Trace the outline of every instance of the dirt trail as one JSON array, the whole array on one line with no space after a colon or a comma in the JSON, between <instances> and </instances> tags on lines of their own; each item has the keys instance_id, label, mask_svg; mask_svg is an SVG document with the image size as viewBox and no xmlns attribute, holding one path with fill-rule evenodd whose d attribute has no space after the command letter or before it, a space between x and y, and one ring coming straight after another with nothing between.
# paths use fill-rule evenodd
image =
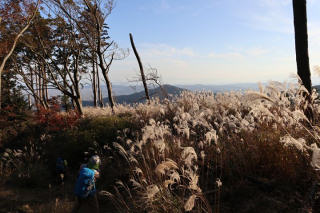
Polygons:
<instances>
[{"instance_id":1,"label":"dirt trail","mask_svg":"<svg viewBox=\"0 0 320 213\"><path fill-rule=\"evenodd\" d=\"M73 183L69 182L64 185L56 185L46 188L23 188L10 185L4 185L0 186L0 213L47 213L51 212L58 213L66 213L71 212L75 201L73 194ZM100 208L100 212L110 212L110 203L105 201L100 198L99 201Z\"/></svg>"}]
</instances>

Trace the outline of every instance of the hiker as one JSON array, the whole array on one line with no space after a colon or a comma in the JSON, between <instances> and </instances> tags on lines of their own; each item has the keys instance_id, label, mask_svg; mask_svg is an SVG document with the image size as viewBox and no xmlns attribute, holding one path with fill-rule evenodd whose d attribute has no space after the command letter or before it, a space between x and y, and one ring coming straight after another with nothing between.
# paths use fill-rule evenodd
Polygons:
<instances>
[{"instance_id":1,"label":"hiker","mask_svg":"<svg viewBox=\"0 0 320 213\"><path fill-rule=\"evenodd\" d=\"M99 174L98 170L101 163L99 156L95 155L89 159L89 160L87 164L82 164L80 168L74 191L77 198L76 204L72 212L75 213L79 211L81 209L85 208L88 210L84 212L98 213L99 211L99 207L97 198L96 193L96 188L95 186L96 178L99 178Z\"/></svg>"},{"instance_id":2,"label":"hiker","mask_svg":"<svg viewBox=\"0 0 320 213\"><path fill-rule=\"evenodd\" d=\"M57 182L61 184L63 184L66 177L67 165L68 167L67 161L60 157L58 157L56 161L56 172Z\"/></svg>"}]
</instances>

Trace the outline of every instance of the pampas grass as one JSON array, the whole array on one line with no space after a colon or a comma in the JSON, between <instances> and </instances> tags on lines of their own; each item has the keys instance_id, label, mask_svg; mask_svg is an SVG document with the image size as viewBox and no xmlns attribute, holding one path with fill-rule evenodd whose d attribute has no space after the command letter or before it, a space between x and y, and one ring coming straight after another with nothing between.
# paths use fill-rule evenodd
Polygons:
<instances>
[{"instance_id":1,"label":"pampas grass","mask_svg":"<svg viewBox=\"0 0 320 213\"><path fill-rule=\"evenodd\" d=\"M135 137L129 137L124 133L120 141L130 141L121 145L114 143L117 150L126 160L131 172L128 190L134 195L132 199L125 199L117 192L113 200L117 197L128 206L136 211L159 212L182 212L186 211L205 212L220 211L220 194L222 187L229 187L223 183L224 178L238 177L244 177L255 173L266 174L270 177L278 171L279 177L298 182L298 176L314 171L310 166L312 164L314 169L319 168L319 149L317 145L319 141L319 132L313 122L308 119L303 112L307 107L311 107L314 116L318 116L320 107L317 101L318 94L313 90L310 102L306 102L303 95L306 91L303 86L275 82L271 82L267 87L260 86L260 91L232 92L215 94L208 92L183 92L171 102L167 100L161 102L157 99L148 104L140 104L133 106L118 106L115 114L129 113L134 121L141 126L141 131L134 132ZM278 166L277 170L267 166L255 171L258 162L263 163L269 161L274 166ZM88 117L94 115L85 110ZM305 167L305 173L297 170ZM101 115L111 111L107 109Z\"/></svg>"},{"instance_id":2,"label":"pampas grass","mask_svg":"<svg viewBox=\"0 0 320 213\"><path fill-rule=\"evenodd\" d=\"M97 119L103 117L119 117L126 116L135 127L128 129L119 129L117 133L117 139L109 142L115 162L125 173L114 184L114 189L102 190L101 195L109 198L120 212L224 212L223 205L225 193L234 192L233 186L257 178L263 178L268 180L283 181L306 190L299 193L307 193L310 182L320 167L319 135L320 131L317 120L320 114L320 107L317 94L314 90L307 102L305 98L306 90L301 86L275 82L271 82L267 87L260 85L259 91L250 91L219 93L215 94L211 92L191 92L185 91L171 101L154 99L148 104L142 103L130 106L126 105L116 105L113 113L110 107L100 108L84 107L84 119ZM4 169L7 160L20 159L23 154L17 150L8 150L1 155L2 160L0 166ZM304 114L307 108L315 119L311 120Z\"/></svg>"}]
</instances>

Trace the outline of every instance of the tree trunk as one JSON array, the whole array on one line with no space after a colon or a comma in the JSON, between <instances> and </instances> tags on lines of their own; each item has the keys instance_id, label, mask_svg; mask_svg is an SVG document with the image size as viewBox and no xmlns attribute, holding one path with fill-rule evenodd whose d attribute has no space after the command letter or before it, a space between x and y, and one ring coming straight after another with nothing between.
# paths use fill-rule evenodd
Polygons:
<instances>
[{"instance_id":1,"label":"tree trunk","mask_svg":"<svg viewBox=\"0 0 320 213\"><path fill-rule=\"evenodd\" d=\"M44 90L46 102L48 104L49 97L48 92L48 78L46 70L46 68L44 65L44 69L43 72L44 70L45 83L44 81L45 87L44 89L45 91Z\"/></svg>"},{"instance_id":2,"label":"tree trunk","mask_svg":"<svg viewBox=\"0 0 320 213\"><path fill-rule=\"evenodd\" d=\"M47 91L47 80L46 71L45 73L44 65L42 65L42 89L41 87L42 92L42 96L43 102L46 108L48 108L49 104L48 106Z\"/></svg>"},{"instance_id":3,"label":"tree trunk","mask_svg":"<svg viewBox=\"0 0 320 213\"><path fill-rule=\"evenodd\" d=\"M47 105L48 103L49 98L48 91L48 82L46 81L45 93L46 95ZM47 79L47 76L46 77Z\"/></svg>"},{"instance_id":4,"label":"tree trunk","mask_svg":"<svg viewBox=\"0 0 320 213\"><path fill-rule=\"evenodd\" d=\"M75 96L73 100L75 105L76 109L80 115L83 115L83 109L81 97L77 96Z\"/></svg>"},{"instance_id":5,"label":"tree trunk","mask_svg":"<svg viewBox=\"0 0 320 213\"><path fill-rule=\"evenodd\" d=\"M95 60L92 60L92 83L93 95L94 101L93 99L94 105L94 107L97 107L97 92L96 77L95 62Z\"/></svg>"},{"instance_id":6,"label":"tree trunk","mask_svg":"<svg viewBox=\"0 0 320 213\"><path fill-rule=\"evenodd\" d=\"M97 63L96 65L96 70L97 82L98 98L98 102L100 107L103 108L104 104L103 103L103 97L101 89L100 82L99 71Z\"/></svg>"},{"instance_id":7,"label":"tree trunk","mask_svg":"<svg viewBox=\"0 0 320 213\"><path fill-rule=\"evenodd\" d=\"M77 108L75 100L72 98L71 97L71 102L73 109L76 109Z\"/></svg>"},{"instance_id":8,"label":"tree trunk","mask_svg":"<svg viewBox=\"0 0 320 213\"><path fill-rule=\"evenodd\" d=\"M37 90L38 92L38 96L40 100L41 101L39 101L42 106L43 106L42 103L43 103L42 88L42 71L40 66L38 66L38 80L37 84L38 84Z\"/></svg>"},{"instance_id":9,"label":"tree trunk","mask_svg":"<svg viewBox=\"0 0 320 213\"><path fill-rule=\"evenodd\" d=\"M129 35L131 44L132 47L135 55L137 59L139 66L140 69L141 77L145 91L146 97L149 103L150 101L149 93L148 89L145 76L142 63L138 53L135 46L131 32Z\"/></svg>"},{"instance_id":10,"label":"tree trunk","mask_svg":"<svg viewBox=\"0 0 320 213\"><path fill-rule=\"evenodd\" d=\"M103 108L104 106L103 96L102 91L100 86L99 89L99 95L98 93L99 97L99 104L100 108Z\"/></svg>"},{"instance_id":11,"label":"tree trunk","mask_svg":"<svg viewBox=\"0 0 320 213\"><path fill-rule=\"evenodd\" d=\"M76 109L81 116L83 113L83 108L82 104L81 95L79 95L79 88L77 88L76 93L76 95L74 99L75 103L75 104Z\"/></svg>"},{"instance_id":12,"label":"tree trunk","mask_svg":"<svg viewBox=\"0 0 320 213\"><path fill-rule=\"evenodd\" d=\"M96 52L99 59L99 66L100 68L106 83L108 92L108 96L109 102L113 112L114 112L114 103L112 91L112 87L108 74L110 66L111 65L113 60L114 54L112 54L112 57L109 63L107 64L105 64L104 54L102 50L101 43L101 31L100 24L98 24L98 39Z\"/></svg>"},{"instance_id":13,"label":"tree trunk","mask_svg":"<svg viewBox=\"0 0 320 213\"><path fill-rule=\"evenodd\" d=\"M38 96L39 98L38 85L38 76L39 75L35 74L35 95L36 93L35 98L35 105L38 110L39 107L39 100Z\"/></svg>"},{"instance_id":14,"label":"tree trunk","mask_svg":"<svg viewBox=\"0 0 320 213\"><path fill-rule=\"evenodd\" d=\"M34 76L33 71L34 70L30 69L30 85L32 92L33 95L34 105L35 106L37 107L37 103L36 92L34 88L35 87L34 82L38 80L34 80Z\"/></svg>"},{"instance_id":15,"label":"tree trunk","mask_svg":"<svg viewBox=\"0 0 320 213\"><path fill-rule=\"evenodd\" d=\"M298 74L301 79L303 84L305 87L309 92L310 95L311 93L311 83L309 61L308 48L308 44L307 21L307 15L306 0L293 0L293 12L294 20L295 38L296 58L297 66L297 70Z\"/></svg>"},{"instance_id":16,"label":"tree trunk","mask_svg":"<svg viewBox=\"0 0 320 213\"><path fill-rule=\"evenodd\" d=\"M105 73L103 73L104 78L106 82L108 94L108 98L110 105L112 109L113 112L114 110L114 102L112 92L112 86L109 78L107 74Z\"/></svg>"},{"instance_id":17,"label":"tree trunk","mask_svg":"<svg viewBox=\"0 0 320 213\"><path fill-rule=\"evenodd\" d=\"M28 107L30 111L32 109L32 105L31 96L32 95L28 94Z\"/></svg>"},{"instance_id":18,"label":"tree trunk","mask_svg":"<svg viewBox=\"0 0 320 213\"><path fill-rule=\"evenodd\" d=\"M74 81L74 88L76 96L75 100L78 113L81 115L83 115L83 110L81 96L79 84L80 83L79 80L78 61L79 59L78 54L75 61L75 67L73 75Z\"/></svg>"},{"instance_id":19,"label":"tree trunk","mask_svg":"<svg viewBox=\"0 0 320 213\"><path fill-rule=\"evenodd\" d=\"M102 71L102 73L106 83L108 95L108 99L111 107L112 109L113 112L114 110L114 104L115 106L112 92L112 87L110 79L109 79L107 70L104 66L100 64L100 67Z\"/></svg>"}]
</instances>

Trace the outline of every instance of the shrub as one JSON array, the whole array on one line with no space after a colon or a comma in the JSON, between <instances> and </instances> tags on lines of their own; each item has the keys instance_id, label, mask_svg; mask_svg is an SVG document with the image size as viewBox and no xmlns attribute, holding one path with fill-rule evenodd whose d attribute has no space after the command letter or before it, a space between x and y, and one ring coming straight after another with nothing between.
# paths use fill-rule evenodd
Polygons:
<instances>
[{"instance_id":1,"label":"shrub","mask_svg":"<svg viewBox=\"0 0 320 213\"><path fill-rule=\"evenodd\" d=\"M53 102L54 103L50 105L48 109L42 108L44 107L39 107L39 109L37 113L36 112L35 120L38 124L40 126L48 132L57 132L65 130L70 128L74 126L80 117L76 112L77 111L70 111L66 113L61 113L60 111L60 107L57 103Z\"/></svg>"},{"instance_id":2,"label":"shrub","mask_svg":"<svg viewBox=\"0 0 320 213\"><path fill-rule=\"evenodd\" d=\"M109 116L107 117L97 117L89 119L83 119L79 125L79 131L91 131L92 135L93 138L91 140L95 141L100 145L102 146L106 144L112 144L112 142L116 141L118 134L118 130L123 130L127 128L133 129L135 127L134 126L130 120L130 117L125 116L119 117L121 116Z\"/></svg>"},{"instance_id":3,"label":"shrub","mask_svg":"<svg viewBox=\"0 0 320 213\"><path fill-rule=\"evenodd\" d=\"M93 150L98 153L103 152L104 145L112 144L113 141L115 141L118 135L118 131L132 126L129 118L125 117L111 116L103 117L83 118L79 120L77 124L71 128L52 134L48 142L46 143L45 148L46 158L51 160L49 164L53 167L55 164L55 159L60 156L67 160L72 168L78 168L79 164L82 163L85 157L84 153Z\"/></svg>"}]
</instances>

